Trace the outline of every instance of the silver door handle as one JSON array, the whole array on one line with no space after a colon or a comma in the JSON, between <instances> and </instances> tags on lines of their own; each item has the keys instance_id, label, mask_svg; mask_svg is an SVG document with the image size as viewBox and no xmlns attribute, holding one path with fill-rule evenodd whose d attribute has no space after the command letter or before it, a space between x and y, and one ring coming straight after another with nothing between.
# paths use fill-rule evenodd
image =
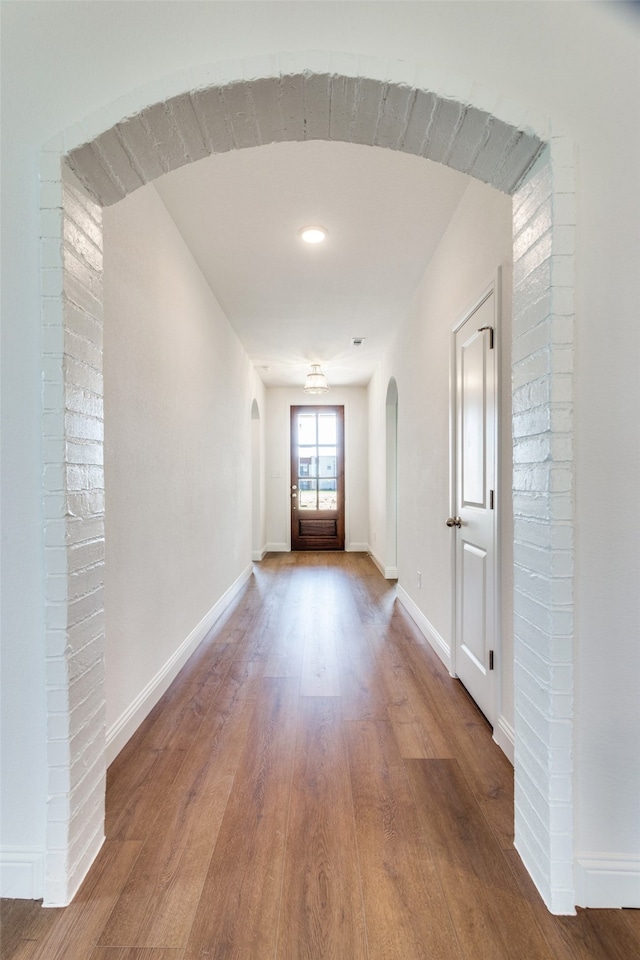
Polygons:
<instances>
[{"instance_id":1,"label":"silver door handle","mask_svg":"<svg viewBox=\"0 0 640 960\"><path fill-rule=\"evenodd\" d=\"M446 520L446 525L451 528L452 527L456 527L460 528L462 526L462 522L461 518L457 517L451 517Z\"/></svg>"}]
</instances>

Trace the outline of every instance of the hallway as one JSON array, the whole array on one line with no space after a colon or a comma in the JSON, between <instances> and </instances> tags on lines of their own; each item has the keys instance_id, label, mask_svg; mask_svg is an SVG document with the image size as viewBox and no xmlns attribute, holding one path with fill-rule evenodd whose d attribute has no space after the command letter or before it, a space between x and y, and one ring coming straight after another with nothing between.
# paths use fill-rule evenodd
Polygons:
<instances>
[{"instance_id":1,"label":"hallway","mask_svg":"<svg viewBox=\"0 0 640 960\"><path fill-rule=\"evenodd\" d=\"M71 907L44 911L24 901L6 904L2 960L192 960L208 958L287 960L626 960L640 954L639 911L579 911L578 917L552 917L545 909L512 847L513 789L511 766L491 739L491 731L459 683L450 678L395 597L395 586L382 578L367 555L343 553L273 553L257 566L246 590L221 619L108 771L106 844Z\"/></svg>"}]
</instances>

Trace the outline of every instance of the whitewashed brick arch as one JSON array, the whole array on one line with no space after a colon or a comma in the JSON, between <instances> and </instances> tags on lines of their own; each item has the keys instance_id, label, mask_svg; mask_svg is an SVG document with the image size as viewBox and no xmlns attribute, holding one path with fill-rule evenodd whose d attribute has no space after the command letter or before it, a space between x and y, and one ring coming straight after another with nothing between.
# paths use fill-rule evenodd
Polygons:
<instances>
[{"instance_id":1,"label":"whitewashed brick arch","mask_svg":"<svg viewBox=\"0 0 640 960\"><path fill-rule=\"evenodd\" d=\"M316 139L349 141L416 154L460 170L513 195L514 231L513 414L515 544L516 845L547 903L556 913L573 911L572 770L572 590L573 562L572 367L574 223L574 162L571 144L553 138L545 120L483 88L448 79L446 87L421 76L415 66L340 55L308 53L222 65L169 78L114 103L59 136L43 150L41 168L44 488L48 726L48 822L44 896L48 905L68 903L102 842L105 782L103 623L104 513L102 389L102 237L100 209L162 175L211 154L280 141ZM84 188L60 173L68 165Z\"/></svg>"}]
</instances>

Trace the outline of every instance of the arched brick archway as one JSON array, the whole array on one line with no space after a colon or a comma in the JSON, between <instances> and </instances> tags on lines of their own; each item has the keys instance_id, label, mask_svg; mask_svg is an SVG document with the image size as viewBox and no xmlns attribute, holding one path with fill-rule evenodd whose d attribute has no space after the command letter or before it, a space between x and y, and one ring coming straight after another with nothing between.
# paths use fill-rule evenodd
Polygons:
<instances>
[{"instance_id":1,"label":"arched brick archway","mask_svg":"<svg viewBox=\"0 0 640 960\"><path fill-rule=\"evenodd\" d=\"M573 257L575 220L573 150L569 142L551 137L542 120L530 130L525 109L472 87L441 90L417 82L413 66L310 53L238 63L172 78L116 103L56 138L42 153L41 183L46 620L49 763L45 902L52 905L69 901L102 841L105 767L102 580L104 559L101 336L102 304L101 209L167 172L214 153L278 141L314 139L341 140L413 153L466 172L513 196L514 219L513 390L514 491L519 494L515 522L515 691L516 845L551 910L573 911L572 688L573 465L572 458ZM61 175L61 159L83 186Z\"/></svg>"}]
</instances>

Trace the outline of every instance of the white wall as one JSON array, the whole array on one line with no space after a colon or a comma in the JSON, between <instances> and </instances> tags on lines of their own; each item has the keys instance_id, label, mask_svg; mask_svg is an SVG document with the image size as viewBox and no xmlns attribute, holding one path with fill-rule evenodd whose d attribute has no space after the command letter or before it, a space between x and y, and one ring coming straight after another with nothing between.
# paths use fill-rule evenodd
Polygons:
<instances>
[{"instance_id":1,"label":"white wall","mask_svg":"<svg viewBox=\"0 0 640 960\"><path fill-rule=\"evenodd\" d=\"M368 543L368 427L367 388L332 387L327 395L310 399L301 389L283 388L270 388L266 390L266 433L265 437L266 457L265 468L267 531L267 547L271 550L289 550L290 546L290 411L291 405L316 404L344 405L345 425L345 550L366 550Z\"/></svg>"},{"instance_id":2,"label":"white wall","mask_svg":"<svg viewBox=\"0 0 640 960\"><path fill-rule=\"evenodd\" d=\"M105 287L104 360L105 420L106 558L105 588L107 737L112 736L131 707L234 582L246 572L251 558L251 407L256 391L261 405L263 387L219 305L153 186L147 186L104 212ZM151 695L142 709L154 705Z\"/></svg>"},{"instance_id":3,"label":"white wall","mask_svg":"<svg viewBox=\"0 0 640 960\"><path fill-rule=\"evenodd\" d=\"M2 3L2 200L3 658L3 844L12 848L43 848L45 794L43 770L45 734L41 490L41 429L37 155L43 143L100 107L122 97L122 117L128 112L128 93L141 84L198 64L288 50L333 49L418 63L423 71L450 76L452 95L463 97L472 89L490 105L494 92L533 109L543 133L548 116L555 132L572 137L578 149L576 439L577 489L577 714L575 750L578 852L586 859L626 854L640 859L639 815L640 751L639 647L640 515L633 507L640 478L640 446L634 413L640 408L638 247L640 130L637 76L638 34L616 4L502 2L342 3L187 3Z\"/></svg>"},{"instance_id":4,"label":"white wall","mask_svg":"<svg viewBox=\"0 0 640 960\"><path fill-rule=\"evenodd\" d=\"M500 339L502 349L502 430L501 487L508 492L501 505L502 546L503 715L513 725L513 708L512 541L510 412L511 408L511 262L512 258L511 199L476 181L471 181L419 285L410 312L370 385L371 463L371 529L384 549L385 511L384 477L385 437L385 405L389 378L395 377L398 387L398 584L409 595L450 653L453 641L451 633L451 532L443 523L449 515L449 404L450 338L454 326L494 279L499 265L502 269L503 306ZM417 588L417 571L422 573L422 588Z\"/></svg>"}]
</instances>

